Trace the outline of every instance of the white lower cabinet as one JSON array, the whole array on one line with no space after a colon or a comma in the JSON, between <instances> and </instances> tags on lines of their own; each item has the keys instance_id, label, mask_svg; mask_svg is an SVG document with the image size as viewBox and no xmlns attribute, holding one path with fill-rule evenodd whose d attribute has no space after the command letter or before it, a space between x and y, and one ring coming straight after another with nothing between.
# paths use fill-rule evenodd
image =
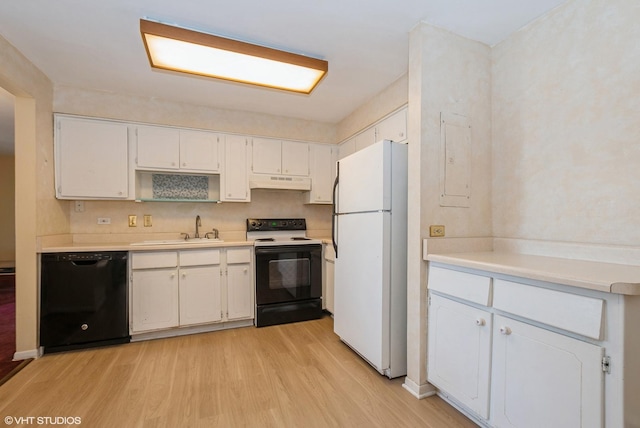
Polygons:
<instances>
[{"instance_id":1,"label":"white lower cabinet","mask_svg":"<svg viewBox=\"0 0 640 428\"><path fill-rule=\"evenodd\" d=\"M579 427L584 428L610 426L605 422L606 406L612 409L611 422L621 420L612 411L620 406L615 399L619 390L616 377L604 373L606 355L619 355L615 345L605 335L606 313L603 309L607 302L611 318L618 309L616 297L587 291L583 292L549 283L529 284L489 276L487 272L477 275L436 266L429 267L428 347L428 379L445 399L449 399L481 424L492 427L545 428ZM607 388L614 394L608 401L605 395L606 381L612 382Z\"/></svg>"},{"instance_id":2,"label":"white lower cabinet","mask_svg":"<svg viewBox=\"0 0 640 428\"><path fill-rule=\"evenodd\" d=\"M254 316L254 304L251 248L226 248L224 249L203 249L168 251L133 252L131 256L131 334L136 334L181 327L197 326L239 320L252 320Z\"/></svg>"},{"instance_id":3,"label":"white lower cabinet","mask_svg":"<svg viewBox=\"0 0 640 428\"><path fill-rule=\"evenodd\" d=\"M490 359L491 343L492 313L445 298L433 293L430 297L428 336L428 362L430 382L453 396L460 402L482 418L487 419L489 415Z\"/></svg>"},{"instance_id":4,"label":"white lower cabinet","mask_svg":"<svg viewBox=\"0 0 640 428\"><path fill-rule=\"evenodd\" d=\"M220 321L222 318L220 280L220 265L215 266L181 267L180 271L179 288L179 318L181 326L199 324Z\"/></svg>"},{"instance_id":5,"label":"white lower cabinet","mask_svg":"<svg viewBox=\"0 0 640 428\"><path fill-rule=\"evenodd\" d=\"M132 274L131 300L132 304L131 311L132 332L138 332L176 327L179 323L178 300L178 283L177 268L134 270Z\"/></svg>"},{"instance_id":6,"label":"white lower cabinet","mask_svg":"<svg viewBox=\"0 0 640 428\"><path fill-rule=\"evenodd\" d=\"M227 305L226 320L232 320L245 319L254 317L254 304L253 279L251 263L251 251L248 249L229 249L226 253L226 275Z\"/></svg>"},{"instance_id":7,"label":"white lower cabinet","mask_svg":"<svg viewBox=\"0 0 640 428\"><path fill-rule=\"evenodd\" d=\"M491 405L491 421L493 425L503 427L601 427L603 423L603 372L600 365L605 351L601 347L505 317L496 315L494 324Z\"/></svg>"}]
</instances>

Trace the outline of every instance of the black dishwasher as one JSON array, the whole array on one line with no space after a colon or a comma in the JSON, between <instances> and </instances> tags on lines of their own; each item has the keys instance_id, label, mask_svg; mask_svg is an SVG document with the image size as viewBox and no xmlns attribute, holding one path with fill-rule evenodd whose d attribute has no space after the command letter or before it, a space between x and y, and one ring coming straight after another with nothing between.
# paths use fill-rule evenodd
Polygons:
<instances>
[{"instance_id":1,"label":"black dishwasher","mask_svg":"<svg viewBox=\"0 0 640 428\"><path fill-rule=\"evenodd\" d=\"M46 353L129 342L127 299L127 270L128 252L80 252L78 253L46 253L41 255L41 300L40 323L40 344Z\"/></svg>"}]
</instances>

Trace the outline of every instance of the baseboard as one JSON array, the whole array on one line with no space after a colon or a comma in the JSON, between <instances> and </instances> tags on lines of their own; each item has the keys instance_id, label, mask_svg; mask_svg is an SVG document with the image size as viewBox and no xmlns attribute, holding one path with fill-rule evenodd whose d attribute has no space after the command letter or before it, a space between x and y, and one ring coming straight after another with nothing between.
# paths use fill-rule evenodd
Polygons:
<instances>
[{"instance_id":1,"label":"baseboard","mask_svg":"<svg viewBox=\"0 0 640 428\"><path fill-rule=\"evenodd\" d=\"M248 320L243 320L220 323L200 325L194 326L153 331L144 333L135 333L131 335L131 342L166 338L193 334L204 333L235 328L246 327L253 327L254 323L254 319L246 319Z\"/></svg>"},{"instance_id":2,"label":"baseboard","mask_svg":"<svg viewBox=\"0 0 640 428\"><path fill-rule=\"evenodd\" d=\"M39 358L42 355L39 349L35 349L31 350L15 352L14 354L13 361L17 361L31 359Z\"/></svg>"},{"instance_id":3,"label":"baseboard","mask_svg":"<svg viewBox=\"0 0 640 428\"><path fill-rule=\"evenodd\" d=\"M434 386L428 383L420 385L416 383L407 377L406 376L403 384L403 388L409 392L418 399L422 399L436 394L436 390Z\"/></svg>"}]
</instances>

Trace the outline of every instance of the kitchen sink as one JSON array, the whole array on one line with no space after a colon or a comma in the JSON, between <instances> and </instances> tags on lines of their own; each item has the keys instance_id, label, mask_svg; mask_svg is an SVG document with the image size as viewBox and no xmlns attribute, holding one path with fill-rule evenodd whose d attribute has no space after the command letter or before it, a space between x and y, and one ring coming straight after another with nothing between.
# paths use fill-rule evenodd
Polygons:
<instances>
[{"instance_id":1,"label":"kitchen sink","mask_svg":"<svg viewBox=\"0 0 640 428\"><path fill-rule=\"evenodd\" d=\"M221 239L199 238L193 238L188 240L182 239L158 240L151 240L143 241L132 243L129 245L140 246L166 245L194 245L203 244L225 242Z\"/></svg>"}]
</instances>

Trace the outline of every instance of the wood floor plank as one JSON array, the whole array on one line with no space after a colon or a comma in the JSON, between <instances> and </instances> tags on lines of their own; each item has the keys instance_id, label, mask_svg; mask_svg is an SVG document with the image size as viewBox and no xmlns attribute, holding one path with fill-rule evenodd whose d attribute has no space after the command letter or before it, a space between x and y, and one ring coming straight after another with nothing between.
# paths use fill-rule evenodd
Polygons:
<instances>
[{"instance_id":1,"label":"wood floor plank","mask_svg":"<svg viewBox=\"0 0 640 428\"><path fill-rule=\"evenodd\" d=\"M31 363L0 388L0 416L46 416L81 417L83 426L104 427L382 427L476 427L473 423L438 397L417 400L402 388L402 378L389 380L378 373L351 350L333 332L332 318L326 317L320 320L260 328L251 327L121 345L45 356Z\"/></svg>"}]
</instances>

